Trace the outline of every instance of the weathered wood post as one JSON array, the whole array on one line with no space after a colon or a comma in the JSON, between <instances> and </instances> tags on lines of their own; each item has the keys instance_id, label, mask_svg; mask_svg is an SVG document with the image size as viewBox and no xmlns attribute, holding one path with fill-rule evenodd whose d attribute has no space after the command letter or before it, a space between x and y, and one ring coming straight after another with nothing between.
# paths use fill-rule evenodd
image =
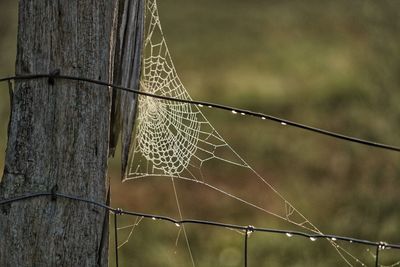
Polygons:
<instances>
[{"instance_id":1,"label":"weathered wood post","mask_svg":"<svg viewBox=\"0 0 400 267\"><path fill-rule=\"evenodd\" d=\"M141 73L142 56L144 32L146 0L126 0L120 2L118 17L118 23L116 33L116 42L114 56L114 68L113 79L115 83L126 87L139 89L140 86L139 81ZM121 142L122 146L121 151L121 173L123 177L125 174L128 162L128 155L131 142L135 116L137 99L137 95L127 92L114 90L111 121L110 151L113 155L119 135L121 135Z\"/></svg>"},{"instance_id":2,"label":"weathered wood post","mask_svg":"<svg viewBox=\"0 0 400 267\"><path fill-rule=\"evenodd\" d=\"M101 202L106 204L108 187L107 174L107 164L109 149L112 93L109 88L88 83L55 79L54 85L46 79L16 81L13 96L4 174L0 186L0 199L36 192L48 192L52 190ZM116 14L122 13L117 7L131 8L123 2L139 2L128 0L72 0L64 1L42 0L20 0L16 70L16 75L42 73L48 73L58 68L64 74L108 81L112 81L114 57L113 38L121 25ZM0 208L0 266L108 266L108 211L83 203L63 199L37 198L11 204ZM125 56L135 58L133 54L125 53Z\"/></svg>"}]
</instances>

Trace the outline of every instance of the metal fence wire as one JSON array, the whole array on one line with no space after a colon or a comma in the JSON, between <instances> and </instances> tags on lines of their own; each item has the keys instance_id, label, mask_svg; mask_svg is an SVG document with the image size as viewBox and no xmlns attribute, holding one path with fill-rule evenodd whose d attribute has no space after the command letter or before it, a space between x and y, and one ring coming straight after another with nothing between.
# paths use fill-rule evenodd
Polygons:
<instances>
[{"instance_id":1,"label":"metal fence wire","mask_svg":"<svg viewBox=\"0 0 400 267\"><path fill-rule=\"evenodd\" d=\"M190 219L178 220L170 217L153 214L143 213L123 210L119 208L113 208L105 204L88 199L56 192L38 192L7 199L0 200L0 206L7 205L15 202L24 201L40 197L49 197L51 201L57 198L61 198L84 203L102 208L113 214L114 218L114 245L116 266L119 267L118 246L118 216L123 215L146 218L153 220L160 220L169 222L178 225L191 224L212 226L213 227L226 228L238 230L244 232L244 241L243 252L244 266L247 267L248 259L248 237L251 233L255 232L285 235L291 237L307 238L313 241L319 239L323 239L331 241L342 241L354 244L359 244L376 248L375 253L375 267L379 266L379 254L380 250L389 249L393 249L400 250L400 244L393 244L380 241L378 242L330 234L311 234L306 232L268 228L261 228L250 225L246 226L233 224L229 224L203 220L194 220Z\"/></svg>"},{"instance_id":2,"label":"metal fence wire","mask_svg":"<svg viewBox=\"0 0 400 267\"><path fill-rule=\"evenodd\" d=\"M255 227L251 225L245 226L241 225L221 223L212 221L187 219L179 220L170 217L131 211L126 211L119 208L113 208L105 204L81 197L73 196L57 192L37 192L0 200L0 206L8 205L15 202L24 201L40 197L61 198L84 203L102 208L108 211L114 217L115 265L119 267L118 242L118 216L123 215L166 221L179 225L189 224L204 225L215 227L234 229L244 232L243 251L244 266L248 267L248 245L249 241L248 237L250 233L255 232L285 235L291 237L307 238L312 240L323 239L330 241L341 241L353 244L359 244L375 248L375 267L379 266L379 254L381 250L388 249L393 249L400 250L400 244L393 244L380 241L380 242L366 240L349 237L327 234L313 234L297 231ZM49 83L54 84L55 79L59 79L81 81L101 85L150 97L179 102L185 102L193 105L211 107L223 110L234 111L243 115L247 115L273 121L290 126L344 140L349 142L353 142L396 152L400 152L400 147L365 140L309 126L295 122L265 114L228 106L202 101L185 100L146 93L133 88L128 88L98 80L72 76L61 75L59 71L53 71L48 74L41 74L23 75L0 78L0 82L15 80L48 79Z\"/></svg>"}]
</instances>

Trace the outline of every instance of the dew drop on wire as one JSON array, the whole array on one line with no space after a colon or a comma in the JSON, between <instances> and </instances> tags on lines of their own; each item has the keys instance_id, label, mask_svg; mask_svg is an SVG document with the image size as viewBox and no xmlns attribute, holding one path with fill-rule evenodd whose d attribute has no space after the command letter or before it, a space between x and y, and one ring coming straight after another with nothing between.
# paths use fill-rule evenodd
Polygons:
<instances>
[{"instance_id":1,"label":"dew drop on wire","mask_svg":"<svg viewBox=\"0 0 400 267\"><path fill-rule=\"evenodd\" d=\"M310 237L310 240L314 242L315 241L318 239L314 237Z\"/></svg>"},{"instance_id":2,"label":"dew drop on wire","mask_svg":"<svg viewBox=\"0 0 400 267\"><path fill-rule=\"evenodd\" d=\"M178 227L182 226L178 223L176 223L174 224Z\"/></svg>"},{"instance_id":3,"label":"dew drop on wire","mask_svg":"<svg viewBox=\"0 0 400 267\"><path fill-rule=\"evenodd\" d=\"M332 237L331 239L332 241L336 241L338 240L334 237Z\"/></svg>"},{"instance_id":4,"label":"dew drop on wire","mask_svg":"<svg viewBox=\"0 0 400 267\"><path fill-rule=\"evenodd\" d=\"M234 114L237 114L237 111L234 110L230 111Z\"/></svg>"},{"instance_id":5,"label":"dew drop on wire","mask_svg":"<svg viewBox=\"0 0 400 267\"><path fill-rule=\"evenodd\" d=\"M156 220L156 218L154 217L150 218L153 220Z\"/></svg>"},{"instance_id":6,"label":"dew drop on wire","mask_svg":"<svg viewBox=\"0 0 400 267\"><path fill-rule=\"evenodd\" d=\"M241 112L241 115L247 115L243 112Z\"/></svg>"},{"instance_id":7,"label":"dew drop on wire","mask_svg":"<svg viewBox=\"0 0 400 267\"><path fill-rule=\"evenodd\" d=\"M203 107L203 105L202 104L198 104L199 107Z\"/></svg>"},{"instance_id":8,"label":"dew drop on wire","mask_svg":"<svg viewBox=\"0 0 400 267\"><path fill-rule=\"evenodd\" d=\"M261 117L262 120L266 120L266 118L265 117Z\"/></svg>"},{"instance_id":9,"label":"dew drop on wire","mask_svg":"<svg viewBox=\"0 0 400 267\"><path fill-rule=\"evenodd\" d=\"M286 126L288 124L285 122L281 122L281 125Z\"/></svg>"},{"instance_id":10,"label":"dew drop on wire","mask_svg":"<svg viewBox=\"0 0 400 267\"><path fill-rule=\"evenodd\" d=\"M249 225L246 230L246 235L249 237L254 231L255 227L251 225Z\"/></svg>"},{"instance_id":11,"label":"dew drop on wire","mask_svg":"<svg viewBox=\"0 0 400 267\"><path fill-rule=\"evenodd\" d=\"M287 238L288 237L292 237L293 235L290 233L286 233Z\"/></svg>"}]
</instances>

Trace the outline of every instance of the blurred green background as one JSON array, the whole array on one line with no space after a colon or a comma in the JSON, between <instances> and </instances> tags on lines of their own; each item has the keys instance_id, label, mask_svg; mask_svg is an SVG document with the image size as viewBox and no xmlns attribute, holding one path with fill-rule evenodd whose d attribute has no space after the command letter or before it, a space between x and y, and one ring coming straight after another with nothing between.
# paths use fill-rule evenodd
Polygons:
<instances>
[{"instance_id":1,"label":"blurred green background","mask_svg":"<svg viewBox=\"0 0 400 267\"><path fill-rule=\"evenodd\" d=\"M165 36L180 77L193 98L236 106L262 112L353 136L400 146L400 1L390 0L319 1L229 0L160 0L159 10ZM323 232L354 237L400 243L400 218L399 203L400 173L399 154L320 136L274 123L211 110L204 113L229 144ZM183 235L176 226L168 223L143 219L133 231L128 243L120 249L121 266L192 266ZM255 233L249 238L249 266L347 266L335 250L326 242ZM200 187L177 182L177 186L184 217L269 227L298 229ZM119 163L117 158L110 161L110 175L112 179L112 203L114 207L178 217L170 180L151 179L121 184L118 175ZM235 231L199 226L191 226L186 228L196 266L243 266L243 236ZM10 0L1 0L0 5L0 77L14 73L17 20L17 2ZM258 191L255 185L242 183L240 177L228 177L225 171L217 168L207 171L236 190L237 194L251 194ZM6 84L0 84L0 150L5 151L9 104ZM343 244L348 251L369 266L373 266L374 258L365 246ZM400 260L400 251L383 251L381 264L389 265ZM120 242L127 238L131 229L120 229ZM135 223L135 219L122 217L121 226ZM0 162L3 166L4 153L0 153ZM353 266L361 265L352 261Z\"/></svg>"}]
</instances>

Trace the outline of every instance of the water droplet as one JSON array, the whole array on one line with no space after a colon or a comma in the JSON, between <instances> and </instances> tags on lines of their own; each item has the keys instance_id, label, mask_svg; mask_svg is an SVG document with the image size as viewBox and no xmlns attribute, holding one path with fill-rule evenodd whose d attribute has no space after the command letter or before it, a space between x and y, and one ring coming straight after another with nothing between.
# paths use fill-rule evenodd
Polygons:
<instances>
[{"instance_id":1,"label":"water droplet","mask_svg":"<svg viewBox=\"0 0 400 267\"><path fill-rule=\"evenodd\" d=\"M255 227L251 225L248 225L247 229L246 230L247 233L251 233L255 231L254 230Z\"/></svg>"},{"instance_id":2,"label":"water droplet","mask_svg":"<svg viewBox=\"0 0 400 267\"><path fill-rule=\"evenodd\" d=\"M241 115L245 115L245 113L241 112Z\"/></svg>"},{"instance_id":3,"label":"water droplet","mask_svg":"<svg viewBox=\"0 0 400 267\"><path fill-rule=\"evenodd\" d=\"M260 118L263 120L266 120L266 118L264 117Z\"/></svg>"},{"instance_id":4,"label":"water droplet","mask_svg":"<svg viewBox=\"0 0 400 267\"><path fill-rule=\"evenodd\" d=\"M334 237L332 237L331 239L332 241L336 241L338 240Z\"/></svg>"},{"instance_id":5,"label":"water droplet","mask_svg":"<svg viewBox=\"0 0 400 267\"><path fill-rule=\"evenodd\" d=\"M281 122L281 125L286 126L288 124L285 122Z\"/></svg>"},{"instance_id":6,"label":"water droplet","mask_svg":"<svg viewBox=\"0 0 400 267\"><path fill-rule=\"evenodd\" d=\"M314 237L310 237L310 240L314 242L315 241L318 239Z\"/></svg>"},{"instance_id":7,"label":"water droplet","mask_svg":"<svg viewBox=\"0 0 400 267\"><path fill-rule=\"evenodd\" d=\"M384 242L380 242L380 246L379 246L381 250L385 250L387 245L388 244Z\"/></svg>"},{"instance_id":8,"label":"water droplet","mask_svg":"<svg viewBox=\"0 0 400 267\"><path fill-rule=\"evenodd\" d=\"M182 226L178 223L176 223L174 224L178 227Z\"/></svg>"},{"instance_id":9,"label":"water droplet","mask_svg":"<svg viewBox=\"0 0 400 267\"><path fill-rule=\"evenodd\" d=\"M203 107L203 105L202 104L198 104L199 107Z\"/></svg>"},{"instance_id":10,"label":"water droplet","mask_svg":"<svg viewBox=\"0 0 400 267\"><path fill-rule=\"evenodd\" d=\"M208 108L212 108L212 106L210 105L208 105Z\"/></svg>"},{"instance_id":11,"label":"water droplet","mask_svg":"<svg viewBox=\"0 0 400 267\"><path fill-rule=\"evenodd\" d=\"M156 218L154 217L150 218L153 220L156 220Z\"/></svg>"},{"instance_id":12,"label":"water droplet","mask_svg":"<svg viewBox=\"0 0 400 267\"><path fill-rule=\"evenodd\" d=\"M230 111L234 114L237 114L237 111L234 110Z\"/></svg>"},{"instance_id":13,"label":"water droplet","mask_svg":"<svg viewBox=\"0 0 400 267\"><path fill-rule=\"evenodd\" d=\"M248 237L255 231L255 229L254 231L255 227L251 225L248 225L245 233Z\"/></svg>"},{"instance_id":14,"label":"water droplet","mask_svg":"<svg viewBox=\"0 0 400 267\"><path fill-rule=\"evenodd\" d=\"M290 237L294 236L290 233L286 233L286 236Z\"/></svg>"},{"instance_id":15,"label":"water droplet","mask_svg":"<svg viewBox=\"0 0 400 267\"><path fill-rule=\"evenodd\" d=\"M353 241L351 240L349 240L349 243L353 243Z\"/></svg>"}]
</instances>

